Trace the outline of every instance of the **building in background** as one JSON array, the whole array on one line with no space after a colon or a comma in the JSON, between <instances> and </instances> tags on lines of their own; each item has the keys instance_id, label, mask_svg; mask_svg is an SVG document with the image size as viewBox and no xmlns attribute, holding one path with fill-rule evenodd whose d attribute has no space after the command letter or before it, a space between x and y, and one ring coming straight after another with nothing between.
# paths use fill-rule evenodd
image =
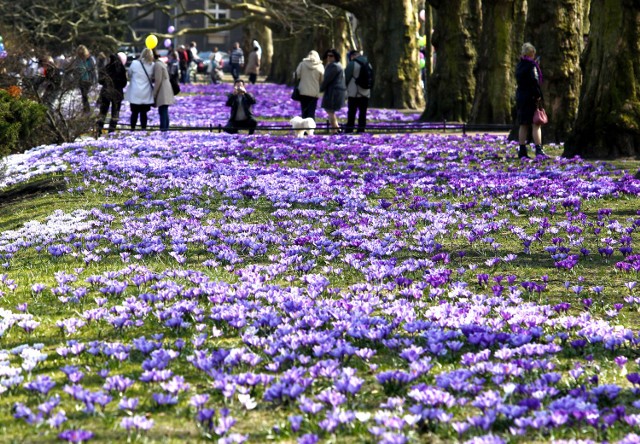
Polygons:
<instances>
[{"instance_id":1,"label":"building in background","mask_svg":"<svg viewBox=\"0 0 640 444\"><path fill-rule=\"evenodd\" d=\"M176 31L187 28L198 29L203 29L213 25L207 16L201 15L184 16L174 20L160 11L155 12L137 20L132 25L133 30L142 38L149 34L167 34L170 26L174 27ZM172 39L174 46L184 45L188 47L191 41L196 42L198 51L211 51L215 45L222 51L228 52L235 41L242 41L243 30L239 27L231 30L214 33L188 33ZM241 17L241 12L231 10L213 1L207 0L186 0L185 4L187 8L194 9L206 10L216 17L223 20L227 18L233 19ZM164 37L159 39L158 49L164 48ZM135 17L140 14L140 10L131 10L131 17ZM143 43L139 45L138 51L144 47ZM167 3L175 3L171 1Z\"/></svg>"}]
</instances>

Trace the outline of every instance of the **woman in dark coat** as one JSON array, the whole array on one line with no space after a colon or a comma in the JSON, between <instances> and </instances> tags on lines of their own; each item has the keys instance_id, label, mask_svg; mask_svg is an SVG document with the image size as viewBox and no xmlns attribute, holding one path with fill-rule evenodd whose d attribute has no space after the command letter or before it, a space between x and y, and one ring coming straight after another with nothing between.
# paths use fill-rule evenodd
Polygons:
<instances>
[{"instance_id":1,"label":"woman in dark coat","mask_svg":"<svg viewBox=\"0 0 640 444\"><path fill-rule=\"evenodd\" d=\"M530 43L525 43L522 48L522 52L521 59L516 68L516 79L517 83L516 100L517 117L519 125L519 152L518 154L520 158L529 158L528 154L526 142L529 129L531 126L536 152L536 156L545 156L541 143L541 127L533 123L533 116L538 104L542 99L542 92L540 86L542 82L542 72L535 58L536 51L534 46Z\"/></svg>"},{"instance_id":2,"label":"woman in dark coat","mask_svg":"<svg viewBox=\"0 0 640 444\"><path fill-rule=\"evenodd\" d=\"M102 87L99 97L99 114L97 122L96 137L101 134L103 127L109 108L111 108L111 116L109 124L109 132L114 132L118 122L122 103L124 96L123 91L127 84L126 70L118 54L111 54L106 65L100 68L99 77L99 82Z\"/></svg>"},{"instance_id":3,"label":"woman in dark coat","mask_svg":"<svg viewBox=\"0 0 640 444\"><path fill-rule=\"evenodd\" d=\"M346 99L346 86L344 70L340 62L340 54L336 49L331 49L325 52L324 58L327 62L322 83L319 90L324 93L321 104L321 107L328 113L332 134L339 132L339 125L335 113L343 107Z\"/></svg>"}]
</instances>

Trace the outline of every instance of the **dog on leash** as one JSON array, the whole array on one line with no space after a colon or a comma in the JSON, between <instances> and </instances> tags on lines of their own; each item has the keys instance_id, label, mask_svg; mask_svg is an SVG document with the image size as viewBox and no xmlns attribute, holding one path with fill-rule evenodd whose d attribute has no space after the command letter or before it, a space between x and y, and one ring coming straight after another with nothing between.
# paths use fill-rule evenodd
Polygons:
<instances>
[{"instance_id":1,"label":"dog on leash","mask_svg":"<svg viewBox=\"0 0 640 444\"><path fill-rule=\"evenodd\" d=\"M297 116L290 120L291 125L297 138L301 138L307 135L314 135L314 130L316 126L314 119L310 118L304 118Z\"/></svg>"}]
</instances>

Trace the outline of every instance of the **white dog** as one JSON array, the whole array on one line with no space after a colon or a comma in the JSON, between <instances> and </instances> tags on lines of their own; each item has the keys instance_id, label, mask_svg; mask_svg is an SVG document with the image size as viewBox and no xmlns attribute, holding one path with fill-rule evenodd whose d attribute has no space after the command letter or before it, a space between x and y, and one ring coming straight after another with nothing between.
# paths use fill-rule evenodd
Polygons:
<instances>
[{"instance_id":1,"label":"white dog","mask_svg":"<svg viewBox=\"0 0 640 444\"><path fill-rule=\"evenodd\" d=\"M305 136L305 132L308 135L314 135L314 130L316 127L315 121L311 118L303 118L296 116L289 121L294 131L297 138L301 138Z\"/></svg>"}]
</instances>

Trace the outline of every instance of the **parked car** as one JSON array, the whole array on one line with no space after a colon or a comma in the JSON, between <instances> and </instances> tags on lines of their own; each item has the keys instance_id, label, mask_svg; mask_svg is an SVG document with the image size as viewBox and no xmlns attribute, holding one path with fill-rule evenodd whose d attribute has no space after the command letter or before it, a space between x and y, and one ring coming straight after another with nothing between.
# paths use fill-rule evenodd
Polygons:
<instances>
[{"instance_id":1,"label":"parked car","mask_svg":"<svg viewBox=\"0 0 640 444\"><path fill-rule=\"evenodd\" d=\"M128 68L133 60L135 60L139 57L140 53L139 49L133 46L121 46L118 48L118 52L122 52L126 54L127 58L127 61L125 65Z\"/></svg>"},{"instance_id":2,"label":"parked car","mask_svg":"<svg viewBox=\"0 0 640 444\"><path fill-rule=\"evenodd\" d=\"M198 53L198 59L196 60L197 66L197 74L210 74L210 68L212 51L203 51ZM223 72L231 73L231 68L229 62L230 59L228 54L225 52L219 51L220 56L221 54L222 68Z\"/></svg>"},{"instance_id":3,"label":"parked car","mask_svg":"<svg viewBox=\"0 0 640 444\"><path fill-rule=\"evenodd\" d=\"M169 51L168 49L158 49L156 51L159 57L159 61L160 60L167 65L169 58L168 59Z\"/></svg>"}]
</instances>

